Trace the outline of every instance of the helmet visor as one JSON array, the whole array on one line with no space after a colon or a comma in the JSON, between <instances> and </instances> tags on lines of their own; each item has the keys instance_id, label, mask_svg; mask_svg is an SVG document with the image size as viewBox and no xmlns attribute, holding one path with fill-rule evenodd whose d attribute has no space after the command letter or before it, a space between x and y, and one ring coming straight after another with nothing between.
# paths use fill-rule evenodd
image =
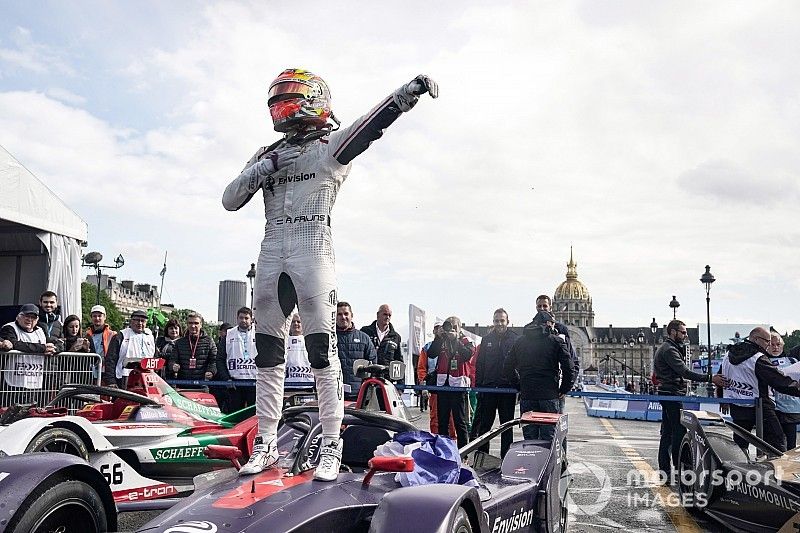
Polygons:
<instances>
[{"instance_id":1,"label":"helmet visor","mask_svg":"<svg viewBox=\"0 0 800 533\"><path fill-rule=\"evenodd\" d=\"M310 98L318 95L319 90L315 84L309 84L298 81L286 81L273 84L270 88L268 94L268 106L277 101L289 98Z\"/></svg>"}]
</instances>

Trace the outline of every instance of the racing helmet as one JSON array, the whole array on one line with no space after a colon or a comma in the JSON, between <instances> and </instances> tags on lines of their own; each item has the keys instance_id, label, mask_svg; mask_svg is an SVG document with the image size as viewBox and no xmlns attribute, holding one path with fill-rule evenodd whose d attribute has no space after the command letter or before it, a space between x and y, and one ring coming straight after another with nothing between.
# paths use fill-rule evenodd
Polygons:
<instances>
[{"instance_id":1,"label":"racing helmet","mask_svg":"<svg viewBox=\"0 0 800 533\"><path fill-rule=\"evenodd\" d=\"M326 83L318 76L309 71L301 69L286 69L269 85L268 96L268 105L274 125L274 129L279 132L284 132L299 127L312 127L318 129L324 127L332 116L330 93Z\"/></svg>"}]
</instances>

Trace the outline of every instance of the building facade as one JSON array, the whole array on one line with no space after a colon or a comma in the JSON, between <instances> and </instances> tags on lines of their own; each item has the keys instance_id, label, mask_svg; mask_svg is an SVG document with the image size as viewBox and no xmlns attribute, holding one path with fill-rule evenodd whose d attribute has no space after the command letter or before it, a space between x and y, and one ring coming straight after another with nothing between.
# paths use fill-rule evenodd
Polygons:
<instances>
[{"instance_id":1,"label":"building facade","mask_svg":"<svg viewBox=\"0 0 800 533\"><path fill-rule=\"evenodd\" d=\"M571 248L566 278L555 290L552 300L552 308L557 321L567 326L574 349L581 362L582 371L597 373L611 381L618 381L621 385L625 380L632 381L638 386L641 380L649 379L652 369L653 357L656 349L664 342L666 334L666 324L660 325L654 335L649 325L633 326L620 326L595 327L592 300L589 290L578 278L576 263ZM689 342L687 346L687 366L691 366L691 360L700 358L698 327L687 327ZM479 326L466 328L483 337L491 330L491 326ZM510 328L521 335L522 327Z\"/></svg>"},{"instance_id":2,"label":"building facade","mask_svg":"<svg viewBox=\"0 0 800 533\"><path fill-rule=\"evenodd\" d=\"M219 282L218 311L218 321L233 324L237 323L237 310L247 305L247 287L245 282L236 280L224 280Z\"/></svg>"},{"instance_id":3,"label":"building facade","mask_svg":"<svg viewBox=\"0 0 800 533\"><path fill-rule=\"evenodd\" d=\"M144 283L137 283L131 280L117 281L116 277L103 274L100 277L100 289L105 292L123 315L128 318L134 310L140 310L145 311L149 308L161 309L167 314L175 308L170 305L162 306L158 287L152 284ZM90 275L86 277L86 282L97 287L97 275Z\"/></svg>"}]
</instances>

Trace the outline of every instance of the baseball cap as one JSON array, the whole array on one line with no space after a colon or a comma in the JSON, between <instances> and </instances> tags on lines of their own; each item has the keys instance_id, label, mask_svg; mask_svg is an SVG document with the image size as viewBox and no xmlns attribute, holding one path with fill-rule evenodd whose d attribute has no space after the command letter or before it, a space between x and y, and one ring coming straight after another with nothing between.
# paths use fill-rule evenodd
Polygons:
<instances>
[{"instance_id":1,"label":"baseball cap","mask_svg":"<svg viewBox=\"0 0 800 533\"><path fill-rule=\"evenodd\" d=\"M221 331L230 329L233 327L230 323L224 322L221 325L220 323L219 330Z\"/></svg>"},{"instance_id":2,"label":"baseball cap","mask_svg":"<svg viewBox=\"0 0 800 533\"><path fill-rule=\"evenodd\" d=\"M533 323L536 324L542 325L547 322L551 322L555 323L556 322L555 318L553 314L547 311L540 311L533 317Z\"/></svg>"},{"instance_id":3,"label":"baseball cap","mask_svg":"<svg viewBox=\"0 0 800 533\"><path fill-rule=\"evenodd\" d=\"M91 308L90 313L98 312L103 314L105 315L106 314L106 310L104 306L102 305L96 305Z\"/></svg>"},{"instance_id":4,"label":"baseball cap","mask_svg":"<svg viewBox=\"0 0 800 533\"><path fill-rule=\"evenodd\" d=\"M39 308L35 304L29 303L21 306L19 314L28 315L34 315L39 316L40 312Z\"/></svg>"},{"instance_id":5,"label":"baseball cap","mask_svg":"<svg viewBox=\"0 0 800 533\"><path fill-rule=\"evenodd\" d=\"M135 310L131 315L131 319L136 318L142 318L147 319L147 315L144 311L140 310Z\"/></svg>"}]
</instances>

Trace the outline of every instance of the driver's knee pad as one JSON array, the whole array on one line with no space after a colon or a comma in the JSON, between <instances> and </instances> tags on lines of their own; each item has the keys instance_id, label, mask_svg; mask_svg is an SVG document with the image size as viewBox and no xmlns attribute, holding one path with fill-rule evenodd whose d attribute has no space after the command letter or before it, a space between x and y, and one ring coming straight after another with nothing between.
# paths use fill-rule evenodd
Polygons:
<instances>
[{"instance_id":1,"label":"driver's knee pad","mask_svg":"<svg viewBox=\"0 0 800 533\"><path fill-rule=\"evenodd\" d=\"M257 353L255 360L257 368L266 368L273 367L285 363L285 347L284 340L276 337L260 333L256 333L255 337Z\"/></svg>"},{"instance_id":2,"label":"driver's knee pad","mask_svg":"<svg viewBox=\"0 0 800 533\"><path fill-rule=\"evenodd\" d=\"M336 346L336 337L326 333L313 333L305 336L305 344L309 359L310 364L312 368L319 369L327 368L330 365L329 356L338 357Z\"/></svg>"}]
</instances>

